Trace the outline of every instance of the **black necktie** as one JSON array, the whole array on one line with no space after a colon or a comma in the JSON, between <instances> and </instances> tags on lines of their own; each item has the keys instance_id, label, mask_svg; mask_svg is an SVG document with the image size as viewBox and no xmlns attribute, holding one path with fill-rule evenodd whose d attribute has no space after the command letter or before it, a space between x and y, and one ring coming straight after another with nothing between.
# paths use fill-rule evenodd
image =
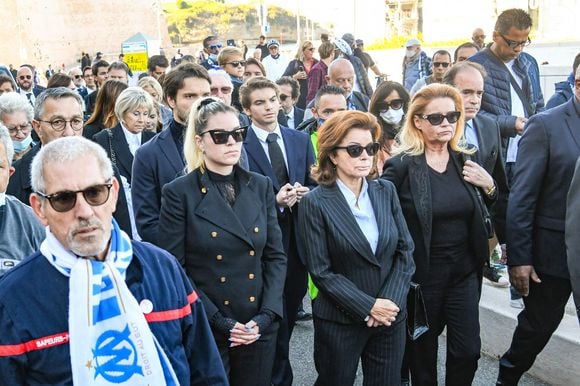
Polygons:
<instances>
[{"instance_id":1,"label":"black necktie","mask_svg":"<svg viewBox=\"0 0 580 386\"><path fill-rule=\"evenodd\" d=\"M30 104L34 107L34 105L32 101L32 93L26 93L27 98Z\"/></svg>"},{"instance_id":2,"label":"black necktie","mask_svg":"<svg viewBox=\"0 0 580 386\"><path fill-rule=\"evenodd\" d=\"M285 185L288 181L288 175L284 158L283 154L277 142L278 135L275 133L270 133L267 138L268 147L268 151L271 164L276 177L278 181L279 186Z\"/></svg>"}]
</instances>

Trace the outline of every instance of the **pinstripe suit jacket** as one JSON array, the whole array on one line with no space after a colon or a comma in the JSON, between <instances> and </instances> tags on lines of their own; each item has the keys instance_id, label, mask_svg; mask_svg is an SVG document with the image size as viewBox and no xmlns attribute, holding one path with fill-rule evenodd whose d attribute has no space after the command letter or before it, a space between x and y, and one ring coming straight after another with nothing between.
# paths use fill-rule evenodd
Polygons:
<instances>
[{"instance_id":1,"label":"pinstripe suit jacket","mask_svg":"<svg viewBox=\"0 0 580 386\"><path fill-rule=\"evenodd\" d=\"M308 269L320 293L313 305L313 314L319 318L345 324L363 323L374 304L376 298L387 298L397 304L401 310L400 317L404 317L410 279L414 272L415 268L412 256L414 245L406 225L394 187L390 182L382 180L369 181L368 192L378 225L379 237L376 253L373 253L369 243L357 223L346 200L337 185L318 187L302 199L299 215L298 229L305 243Z\"/></svg>"}]
</instances>

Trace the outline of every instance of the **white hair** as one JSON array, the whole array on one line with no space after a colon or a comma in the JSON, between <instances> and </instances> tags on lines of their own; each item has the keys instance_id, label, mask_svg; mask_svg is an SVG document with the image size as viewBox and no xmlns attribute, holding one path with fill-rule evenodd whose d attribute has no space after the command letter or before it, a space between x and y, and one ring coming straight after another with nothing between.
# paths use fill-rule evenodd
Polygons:
<instances>
[{"instance_id":1,"label":"white hair","mask_svg":"<svg viewBox=\"0 0 580 386\"><path fill-rule=\"evenodd\" d=\"M11 93L5 93L0 96L0 121L3 121L6 114L10 114L21 111L24 112L29 123L33 120L33 109L26 97L18 93L13 92Z\"/></svg>"},{"instance_id":2,"label":"white hair","mask_svg":"<svg viewBox=\"0 0 580 386\"><path fill-rule=\"evenodd\" d=\"M208 72L210 79L216 76L221 76L229 83L230 87L234 88L233 87L233 84L230 76L225 70L221 69L209 69Z\"/></svg>"},{"instance_id":3,"label":"white hair","mask_svg":"<svg viewBox=\"0 0 580 386\"><path fill-rule=\"evenodd\" d=\"M7 159L8 165L11 166L12 164L14 154L14 150L12 140L9 133L8 129L0 123L0 141L4 146L5 152Z\"/></svg>"},{"instance_id":4,"label":"white hair","mask_svg":"<svg viewBox=\"0 0 580 386\"><path fill-rule=\"evenodd\" d=\"M45 145L43 145L37 155L33 159L30 172L32 190L35 192L45 192L46 187L45 180L45 172L44 168L56 164L66 164L74 167L76 161L81 158L90 155L94 156L97 160L100 172L105 181L109 181L113 176L113 170L112 165L104 149L99 145L83 137L77 136L72 136L56 139Z\"/></svg>"}]
</instances>

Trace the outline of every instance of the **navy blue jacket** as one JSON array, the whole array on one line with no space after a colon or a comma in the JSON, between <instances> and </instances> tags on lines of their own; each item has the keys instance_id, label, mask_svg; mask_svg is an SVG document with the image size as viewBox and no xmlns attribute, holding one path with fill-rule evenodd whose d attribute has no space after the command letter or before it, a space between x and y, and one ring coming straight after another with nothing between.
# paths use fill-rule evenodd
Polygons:
<instances>
[{"instance_id":1,"label":"navy blue jacket","mask_svg":"<svg viewBox=\"0 0 580 386\"><path fill-rule=\"evenodd\" d=\"M161 206L161 190L165 184L172 181L184 171L185 165L182 148L178 146L172 136L171 129L166 128L138 149L133 160L132 185L132 200L136 225L140 236L145 241L157 244L159 211ZM171 124L176 124L173 120Z\"/></svg>"},{"instance_id":2,"label":"navy blue jacket","mask_svg":"<svg viewBox=\"0 0 580 386\"><path fill-rule=\"evenodd\" d=\"M510 72L504 63L487 47L469 58L468 60L482 65L488 74L484 81L484 92L482 100L480 113L498 122L504 146L506 146L507 138L514 137L517 133L515 128L516 116L512 115ZM514 70L523 80L522 90L532 110L528 117L534 114L544 110L544 100L540 84L540 77L538 65L535 59L523 51L515 61L513 66Z\"/></svg>"},{"instance_id":3,"label":"navy blue jacket","mask_svg":"<svg viewBox=\"0 0 580 386\"><path fill-rule=\"evenodd\" d=\"M68 314L69 278L58 272L38 251L4 275L0 282L0 383L4 385L72 385L70 350L68 342ZM146 243L133 242L133 259L126 272L126 284L138 303L147 298L153 303L153 312L145 315L151 329L170 361L181 385L228 385L227 378L201 303L185 274L174 257L167 252Z\"/></svg>"},{"instance_id":4,"label":"navy blue jacket","mask_svg":"<svg viewBox=\"0 0 580 386\"><path fill-rule=\"evenodd\" d=\"M546 110L563 104L572 98L574 94L573 90L575 79L572 73L566 81L558 82L554 84L555 92L550 98L546 104Z\"/></svg>"}]
</instances>

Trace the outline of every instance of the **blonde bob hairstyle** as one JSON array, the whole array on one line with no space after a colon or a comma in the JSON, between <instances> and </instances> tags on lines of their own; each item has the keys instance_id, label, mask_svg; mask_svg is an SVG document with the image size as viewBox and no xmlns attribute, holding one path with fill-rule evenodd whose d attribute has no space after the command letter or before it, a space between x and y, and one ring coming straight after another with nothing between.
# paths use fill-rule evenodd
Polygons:
<instances>
[{"instance_id":1,"label":"blonde bob hairstyle","mask_svg":"<svg viewBox=\"0 0 580 386\"><path fill-rule=\"evenodd\" d=\"M308 40L306 40L301 44L300 44L297 50L297 52L295 56L295 59L297 59L301 61L303 61L304 57L304 50L308 47L314 47L314 46L312 42Z\"/></svg>"},{"instance_id":2,"label":"blonde bob hairstyle","mask_svg":"<svg viewBox=\"0 0 580 386\"><path fill-rule=\"evenodd\" d=\"M236 109L225 104L221 99L214 97L206 97L198 99L193 105L189 115L188 124L185 135L184 142L184 155L186 162L186 172L188 173L200 168L203 172L204 168L204 155L202 151L198 146L196 142L195 137L202 134L207 128L209 119L219 113L231 113L238 118L239 114Z\"/></svg>"},{"instance_id":3,"label":"blonde bob hairstyle","mask_svg":"<svg viewBox=\"0 0 580 386\"><path fill-rule=\"evenodd\" d=\"M457 89L448 85L442 84L432 84L423 88L412 97L406 117L404 125L397 137L398 143L393 150L394 154L402 153L413 156L422 155L425 151L425 142L423 136L422 131L417 128L414 121L415 116L422 116L425 112L427 105L436 99L443 98L450 98L454 103L455 107L455 111L460 111L461 115L455 125L455 132L449 143L450 149L457 152L470 154L475 151L468 148L463 138L465 121L463 101Z\"/></svg>"},{"instance_id":4,"label":"blonde bob hairstyle","mask_svg":"<svg viewBox=\"0 0 580 386\"><path fill-rule=\"evenodd\" d=\"M229 46L223 48L218 55L217 59L219 66L224 67L228 63L233 60L243 60L243 53L240 49L236 47Z\"/></svg>"},{"instance_id":5,"label":"blonde bob hairstyle","mask_svg":"<svg viewBox=\"0 0 580 386\"><path fill-rule=\"evenodd\" d=\"M129 112L132 112L140 108L146 108L150 112L155 110L156 104L150 94L148 93L140 87L133 86L127 88L120 93L116 101L114 111L119 122L124 122L124 115Z\"/></svg>"},{"instance_id":6,"label":"blonde bob hairstyle","mask_svg":"<svg viewBox=\"0 0 580 386\"><path fill-rule=\"evenodd\" d=\"M373 142L377 142L381 135L381 128L375 116L369 113L357 111L342 111L334 114L318 129L318 155L317 164L311 167L311 176L318 184L326 186L332 185L336 182L337 176L336 168L331 159L331 155L335 154L337 145L338 147L351 129L361 129L370 131ZM373 165L367 178L372 179L378 176L377 165L377 157L373 156Z\"/></svg>"}]
</instances>

